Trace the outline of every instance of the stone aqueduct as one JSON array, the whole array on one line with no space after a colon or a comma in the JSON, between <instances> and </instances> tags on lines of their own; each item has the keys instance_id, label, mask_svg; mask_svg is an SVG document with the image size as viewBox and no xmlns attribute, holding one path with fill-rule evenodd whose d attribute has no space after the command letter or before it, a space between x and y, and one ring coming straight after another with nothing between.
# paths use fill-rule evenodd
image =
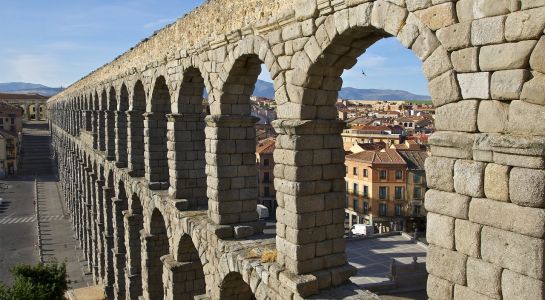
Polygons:
<instances>
[{"instance_id":1,"label":"stone aqueduct","mask_svg":"<svg viewBox=\"0 0 545 300\"><path fill-rule=\"evenodd\" d=\"M394 36L421 59L437 111L436 132L430 140L432 156L426 163L429 188L425 202L428 214L428 294L431 299L544 299L545 175L545 0L311 0L295 3L291 0L211 0L103 67L88 75L48 102L54 148L58 156L61 182L72 214L74 228L96 281L105 284L107 297L134 299L187 298L198 295L215 299L294 299L311 297L340 297L331 291L333 286L356 298L376 297L356 290L348 281L354 270L347 264L344 238L344 156L340 134L344 124L336 120L335 100L342 83L340 75L356 63L356 58L378 39ZM263 63L274 81L278 108L275 180L278 201L276 237L263 236L256 212L255 133L248 100ZM277 261L262 263L258 256L268 249L277 249ZM209 113L203 113L202 91L208 91Z\"/></svg>"}]
</instances>

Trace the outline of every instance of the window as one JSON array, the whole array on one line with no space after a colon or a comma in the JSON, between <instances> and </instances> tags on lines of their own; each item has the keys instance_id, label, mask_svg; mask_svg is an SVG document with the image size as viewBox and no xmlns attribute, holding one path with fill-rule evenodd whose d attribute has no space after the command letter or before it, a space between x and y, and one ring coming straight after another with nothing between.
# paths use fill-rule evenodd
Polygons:
<instances>
[{"instance_id":1,"label":"window","mask_svg":"<svg viewBox=\"0 0 545 300\"><path fill-rule=\"evenodd\" d=\"M395 175L396 180L401 180L403 177L403 172L400 170L396 170Z\"/></svg>"},{"instance_id":2,"label":"window","mask_svg":"<svg viewBox=\"0 0 545 300\"><path fill-rule=\"evenodd\" d=\"M368 202L366 201L364 201L363 204L363 210L364 214L368 214L368 210L369 210L368 206Z\"/></svg>"},{"instance_id":3,"label":"window","mask_svg":"<svg viewBox=\"0 0 545 300\"><path fill-rule=\"evenodd\" d=\"M402 205L400 204L396 204L395 207L395 216L402 216Z\"/></svg>"},{"instance_id":4,"label":"window","mask_svg":"<svg viewBox=\"0 0 545 300\"><path fill-rule=\"evenodd\" d=\"M381 170L380 173L380 179L387 179L387 171L385 170Z\"/></svg>"},{"instance_id":5,"label":"window","mask_svg":"<svg viewBox=\"0 0 545 300\"><path fill-rule=\"evenodd\" d=\"M357 176L358 174L358 172L357 167L353 167L353 175Z\"/></svg>"},{"instance_id":6,"label":"window","mask_svg":"<svg viewBox=\"0 0 545 300\"><path fill-rule=\"evenodd\" d=\"M395 199L398 200L402 199L403 197L403 187L395 187Z\"/></svg>"},{"instance_id":7,"label":"window","mask_svg":"<svg viewBox=\"0 0 545 300\"><path fill-rule=\"evenodd\" d=\"M270 162L269 163L269 159L264 159L263 162L264 167L265 166L269 166Z\"/></svg>"},{"instance_id":8,"label":"window","mask_svg":"<svg viewBox=\"0 0 545 300\"><path fill-rule=\"evenodd\" d=\"M368 197L369 196L368 193L368 187L369 186L365 185L363 187L363 195L364 197Z\"/></svg>"},{"instance_id":9,"label":"window","mask_svg":"<svg viewBox=\"0 0 545 300\"><path fill-rule=\"evenodd\" d=\"M413 179L414 183L421 183L422 178L420 174L414 174Z\"/></svg>"},{"instance_id":10,"label":"window","mask_svg":"<svg viewBox=\"0 0 545 300\"><path fill-rule=\"evenodd\" d=\"M419 205L415 205L413 208L413 216L419 216L421 213L421 206Z\"/></svg>"},{"instance_id":11,"label":"window","mask_svg":"<svg viewBox=\"0 0 545 300\"><path fill-rule=\"evenodd\" d=\"M353 209L356 210L358 209L358 200L359 199L355 198L353 200Z\"/></svg>"},{"instance_id":12,"label":"window","mask_svg":"<svg viewBox=\"0 0 545 300\"><path fill-rule=\"evenodd\" d=\"M263 182L268 183L270 182L270 176L269 172L264 172Z\"/></svg>"},{"instance_id":13,"label":"window","mask_svg":"<svg viewBox=\"0 0 545 300\"><path fill-rule=\"evenodd\" d=\"M413 198L416 199L421 199L421 187L415 187L413 193Z\"/></svg>"},{"instance_id":14,"label":"window","mask_svg":"<svg viewBox=\"0 0 545 300\"><path fill-rule=\"evenodd\" d=\"M12 117L11 120L11 124L14 124L15 120L16 119Z\"/></svg>"},{"instance_id":15,"label":"window","mask_svg":"<svg viewBox=\"0 0 545 300\"><path fill-rule=\"evenodd\" d=\"M270 188L268 187L264 187L264 195L265 197L269 197L270 195Z\"/></svg>"},{"instance_id":16,"label":"window","mask_svg":"<svg viewBox=\"0 0 545 300\"><path fill-rule=\"evenodd\" d=\"M355 183L353 185L353 194L356 194L357 196L358 192L358 185L359 184Z\"/></svg>"},{"instance_id":17,"label":"window","mask_svg":"<svg viewBox=\"0 0 545 300\"><path fill-rule=\"evenodd\" d=\"M4 125L3 124L4 119L2 118L0 118L0 125Z\"/></svg>"},{"instance_id":18,"label":"window","mask_svg":"<svg viewBox=\"0 0 545 300\"><path fill-rule=\"evenodd\" d=\"M379 199L383 200L387 198L387 187L379 187Z\"/></svg>"},{"instance_id":19,"label":"window","mask_svg":"<svg viewBox=\"0 0 545 300\"><path fill-rule=\"evenodd\" d=\"M364 169L363 171L363 175L364 177L368 177L368 169Z\"/></svg>"},{"instance_id":20,"label":"window","mask_svg":"<svg viewBox=\"0 0 545 300\"><path fill-rule=\"evenodd\" d=\"M387 214L387 204L383 203L380 203L379 206L379 216L381 217L385 217Z\"/></svg>"}]
</instances>

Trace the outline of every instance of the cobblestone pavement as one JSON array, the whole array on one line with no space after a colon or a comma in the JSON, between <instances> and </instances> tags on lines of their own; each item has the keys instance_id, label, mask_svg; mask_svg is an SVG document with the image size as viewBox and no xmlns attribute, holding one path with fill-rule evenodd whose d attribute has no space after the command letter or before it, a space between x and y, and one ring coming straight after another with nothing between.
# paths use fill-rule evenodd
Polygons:
<instances>
[{"instance_id":1,"label":"cobblestone pavement","mask_svg":"<svg viewBox=\"0 0 545 300\"><path fill-rule=\"evenodd\" d=\"M425 262L426 250L425 248L411 241L400 235L385 237L373 239L357 240L350 240L347 244L347 252L349 263L358 269L357 275L350 278L353 282L364 288L370 285L381 283L386 283L389 281L388 276L390 272L390 266L392 259L404 263L408 263L412 262L414 256L417 256L419 262Z\"/></svg>"}]
</instances>

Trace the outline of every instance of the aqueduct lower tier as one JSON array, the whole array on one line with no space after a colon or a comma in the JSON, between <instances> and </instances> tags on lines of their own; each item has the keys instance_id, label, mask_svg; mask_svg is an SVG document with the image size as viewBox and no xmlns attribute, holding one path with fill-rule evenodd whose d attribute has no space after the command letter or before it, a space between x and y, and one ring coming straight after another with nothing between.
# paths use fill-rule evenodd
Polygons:
<instances>
[{"instance_id":1,"label":"aqueduct lower tier","mask_svg":"<svg viewBox=\"0 0 545 300\"><path fill-rule=\"evenodd\" d=\"M342 286L346 296L373 298L371 294L359 293L347 282L353 271L346 261L344 234L344 154L340 134L344 124L336 120L335 104L343 70L352 67L365 49L381 38L394 36L421 59L436 110L436 132L430 140L432 157L425 162L429 188L425 202L428 218L428 294L431 299L544 299L545 174L545 2L540 0L376 0L240 1L212 0L76 83L48 102L54 146L59 160L60 176L77 235L96 281L104 283L109 297L136 299L182 298L200 295L216 299L306 298ZM278 120L273 123L278 135L274 157L278 208L275 238L263 235L256 213L257 184L255 164L255 134L249 99L263 63L275 84ZM264 263L257 257L268 249L277 249L277 261ZM207 90L209 111L204 109L201 95Z\"/></svg>"}]
</instances>

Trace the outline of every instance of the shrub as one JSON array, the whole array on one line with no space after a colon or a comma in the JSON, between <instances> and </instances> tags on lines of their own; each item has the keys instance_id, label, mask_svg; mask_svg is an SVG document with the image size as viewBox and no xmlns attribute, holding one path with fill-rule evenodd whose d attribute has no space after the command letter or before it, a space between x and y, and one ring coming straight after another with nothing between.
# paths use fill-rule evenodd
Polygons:
<instances>
[{"instance_id":1,"label":"shrub","mask_svg":"<svg viewBox=\"0 0 545 300\"><path fill-rule=\"evenodd\" d=\"M30 300L64 300L64 294L68 288L69 281L67 280L66 267L65 263L49 263L47 264L39 264L35 266L25 265L19 265L13 268L11 272L14 278L14 284L10 287L4 286L0 284L0 300L17 300L21 299Z\"/></svg>"}]
</instances>

